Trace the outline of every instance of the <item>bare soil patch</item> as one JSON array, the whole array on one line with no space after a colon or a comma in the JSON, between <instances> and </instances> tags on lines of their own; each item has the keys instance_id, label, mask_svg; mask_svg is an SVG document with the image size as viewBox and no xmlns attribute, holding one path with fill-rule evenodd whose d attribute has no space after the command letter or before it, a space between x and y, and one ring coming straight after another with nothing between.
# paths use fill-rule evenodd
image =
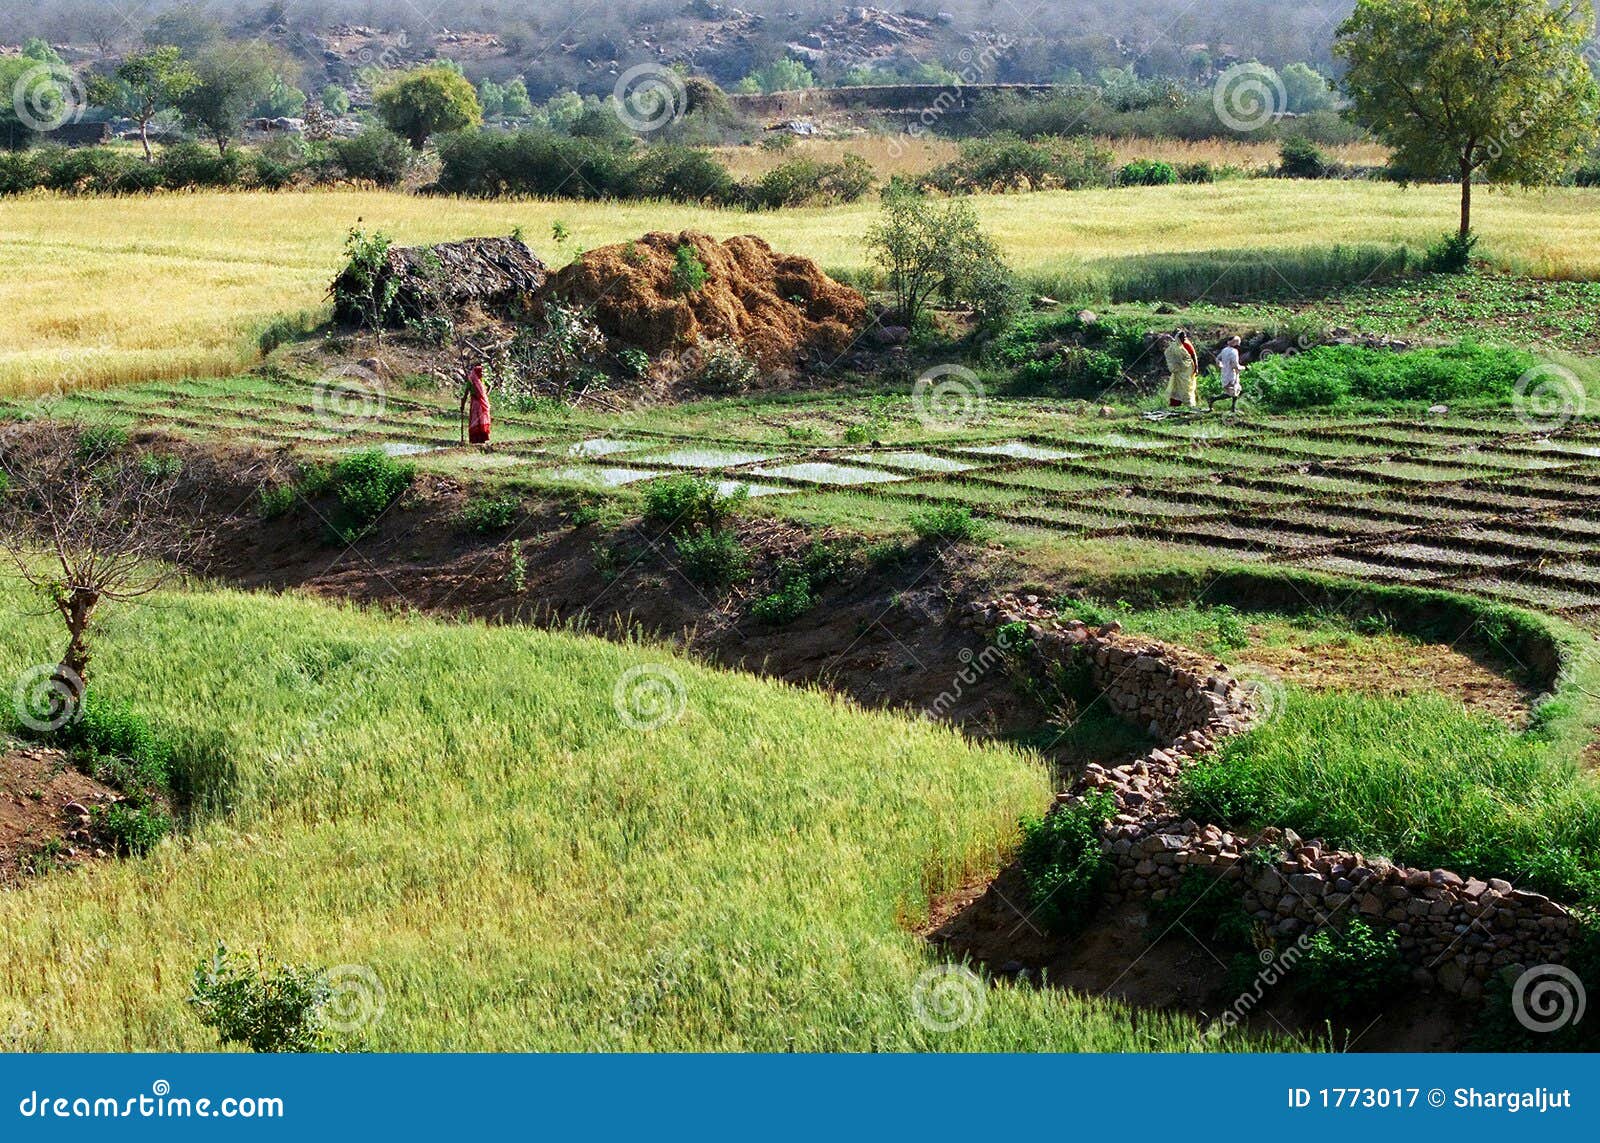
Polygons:
<instances>
[{"instance_id":1,"label":"bare soil patch","mask_svg":"<svg viewBox=\"0 0 1600 1143\"><path fill-rule=\"evenodd\" d=\"M0 753L0 887L14 885L20 878L54 868L73 867L112 856L112 847L96 837L90 821L90 810L121 800L118 792L75 769L63 751L40 747L15 747Z\"/></svg>"}]
</instances>

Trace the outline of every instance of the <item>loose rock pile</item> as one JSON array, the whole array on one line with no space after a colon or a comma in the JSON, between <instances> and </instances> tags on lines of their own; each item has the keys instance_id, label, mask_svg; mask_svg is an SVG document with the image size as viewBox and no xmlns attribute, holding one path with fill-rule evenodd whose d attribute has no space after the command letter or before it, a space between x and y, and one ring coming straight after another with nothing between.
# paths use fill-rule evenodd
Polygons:
<instances>
[{"instance_id":1,"label":"loose rock pile","mask_svg":"<svg viewBox=\"0 0 1600 1143\"><path fill-rule=\"evenodd\" d=\"M1026 623L1037 653L1046 664L1087 653L1094 665L1093 681L1113 710L1163 741L1138 759L1111 769L1092 763L1072 791L1058 796L1058 804L1074 804L1093 791L1110 792L1117 812L1103 830L1104 847L1116 871L1110 900L1163 899L1190 867L1206 868L1222 879L1241 883L1244 909L1281 939L1290 939L1358 917L1393 929L1416 979L1470 999L1482 996L1485 983L1497 974L1566 960L1577 929L1576 918L1563 905L1499 879L1481 880L1441 869L1417 869L1346 851L1273 827L1249 837L1180 816L1171 801L1176 780L1188 764L1213 750L1218 739L1247 728L1254 716L1250 694L1219 664L1207 669L1191 652L1122 636L1117 624L1093 629L1076 620L1060 620L1034 596L970 604L964 624L990 636L1005 624Z\"/></svg>"}]
</instances>

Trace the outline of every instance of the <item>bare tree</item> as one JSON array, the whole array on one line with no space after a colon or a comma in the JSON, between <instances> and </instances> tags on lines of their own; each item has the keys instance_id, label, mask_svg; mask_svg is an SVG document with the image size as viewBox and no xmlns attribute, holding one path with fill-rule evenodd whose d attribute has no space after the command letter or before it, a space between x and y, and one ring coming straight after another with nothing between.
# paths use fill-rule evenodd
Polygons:
<instances>
[{"instance_id":1,"label":"bare tree","mask_svg":"<svg viewBox=\"0 0 1600 1143\"><path fill-rule=\"evenodd\" d=\"M66 702L77 703L86 687L91 656L90 634L100 604L138 600L171 582L208 542L198 511L178 503L183 481L177 458L151 452L135 453L118 437L64 425L0 441L0 471L4 476L0 507L0 547L8 553L20 577L40 592L67 627L67 646L52 679L52 690Z\"/></svg>"}]
</instances>

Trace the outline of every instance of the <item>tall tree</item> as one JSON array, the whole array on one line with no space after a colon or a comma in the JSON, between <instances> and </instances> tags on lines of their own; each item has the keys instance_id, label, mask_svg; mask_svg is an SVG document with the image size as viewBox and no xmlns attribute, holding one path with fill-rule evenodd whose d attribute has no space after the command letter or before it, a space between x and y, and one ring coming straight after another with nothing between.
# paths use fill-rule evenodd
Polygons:
<instances>
[{"instance_id":1,"label":"tall tree","mask_svg":"<svg viewBox=\"0 0 1600 1143\"><path fill-rule=\"evenodd\" d=\"M1414 178L1455 178L1460 184L1460 238L1470 238L1473 183L1537 187L1557 180L1595 138L1600 93L1582 49L1595 24L1589 0L1360 0L1354 12L1339 28L1334 52L1348 64L1342 86L1352 103L1353 116L1393 149L1395 166Z\"/></svg>"},{"instance_id":2,"label":"tall tree","mask_svg":"<svg viewBox=\"0 0 1600 1143\"><path fill-rule=\"evenodd\" d=\"M185 120L193 130L210 138L217 146L220 154L226 154L228 145L242 131L246 117L270 94L279 77L280 62L268 48L253 43L215 45L202 51L194 63L198 82L178 103Z\"/></svg>"},{"instance_id":3,"label":"tall tree","mask_svg":"<svg viewBox=\"0 0 1600 1143\"><path fill-rule=\"evenodd\" d=\"M139 134L146 161L151 161L152 155L148 137L149 124L162 111L177 105L199 82L197 74L175 46L163 45L129 56L120 63L110 77L98 77L92 82L89 95L92 101L135 120L139 127Z\"/></svg>"},{"instance_id":4,"label":"tall tree","mask_svg":"<svg viewBox=\"0 0 1600 1143\"><path fill-rule=\"evenodd\" d=\"M467 128L481 123L483 112L478 95L470 82L456 69L440 64L415 69L402 75L376 92L374 102L378 114L392 131L408 140L414 149L421 150L431 135Z\"/></svg>"}]
</instances>

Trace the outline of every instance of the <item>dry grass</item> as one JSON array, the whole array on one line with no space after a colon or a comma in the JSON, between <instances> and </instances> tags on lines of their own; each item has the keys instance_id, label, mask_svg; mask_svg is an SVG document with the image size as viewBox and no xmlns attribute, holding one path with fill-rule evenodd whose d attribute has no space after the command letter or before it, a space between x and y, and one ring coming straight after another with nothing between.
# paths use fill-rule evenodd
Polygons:
<instances>
[{"instance_id":1,"label":"dry grass","mask_svg":"<svg viewBox=\"0 0 1600 1143\"><path fill-rule=\"evenodd\" d=\"M255 359L255 333L276 315L317 311L340 258L344 232L356 223L391 232L400 242L432 242L474 234L505 234L518 225L547 260L560 261L548 238L554 220L565 220L579 245L590 247L661 229L698 228L720 236L757 232L778 247L812 256L831 268L861 267L865 257L861 238L877 212L875 203L763 214L652 204L457 201L378 192L212 193L117 199L30 197L4 203L0 224L0 396L237 370ZM1265 250L1357 242L1425 244L1453 223L1456 193L1449 186L1402 190L1387 184L1247 180L1204 186L981 197L976 206L1019 269L1039 273L1135 254L1253 248ZM1561 190L1482 197L1477 215L1488 255L1510 265L1555 277L1600 276L1600 191Z\"/></svg>"},{"instance_id":2,"label":"dry grass","mask_svg":"<svg viewBox=\"0 0 1600 1143\"><path fill-rule=\"evenodd\" d=\"M835 162L850 153L866 159L883 180L895 175L916 176L956 157L959 145L948 139L911 139L901 136L874 134L850 138L798 139L782 151L758 147L725 147L717 153L738 178L756 177L789 160L802 157ZM1181 165L1202 161L1256 171L1274 168L1280 159L1278 143L1213 140L1194 142L1172 139L1103 139L1098 142L1112 150L1119 164L1140 159L1158 159ZM1337 162L1361 166L1380 166L1387 160L1388 150L1379 144L1371 143L1324 148Z\"/></svg>"}]
</instances>

